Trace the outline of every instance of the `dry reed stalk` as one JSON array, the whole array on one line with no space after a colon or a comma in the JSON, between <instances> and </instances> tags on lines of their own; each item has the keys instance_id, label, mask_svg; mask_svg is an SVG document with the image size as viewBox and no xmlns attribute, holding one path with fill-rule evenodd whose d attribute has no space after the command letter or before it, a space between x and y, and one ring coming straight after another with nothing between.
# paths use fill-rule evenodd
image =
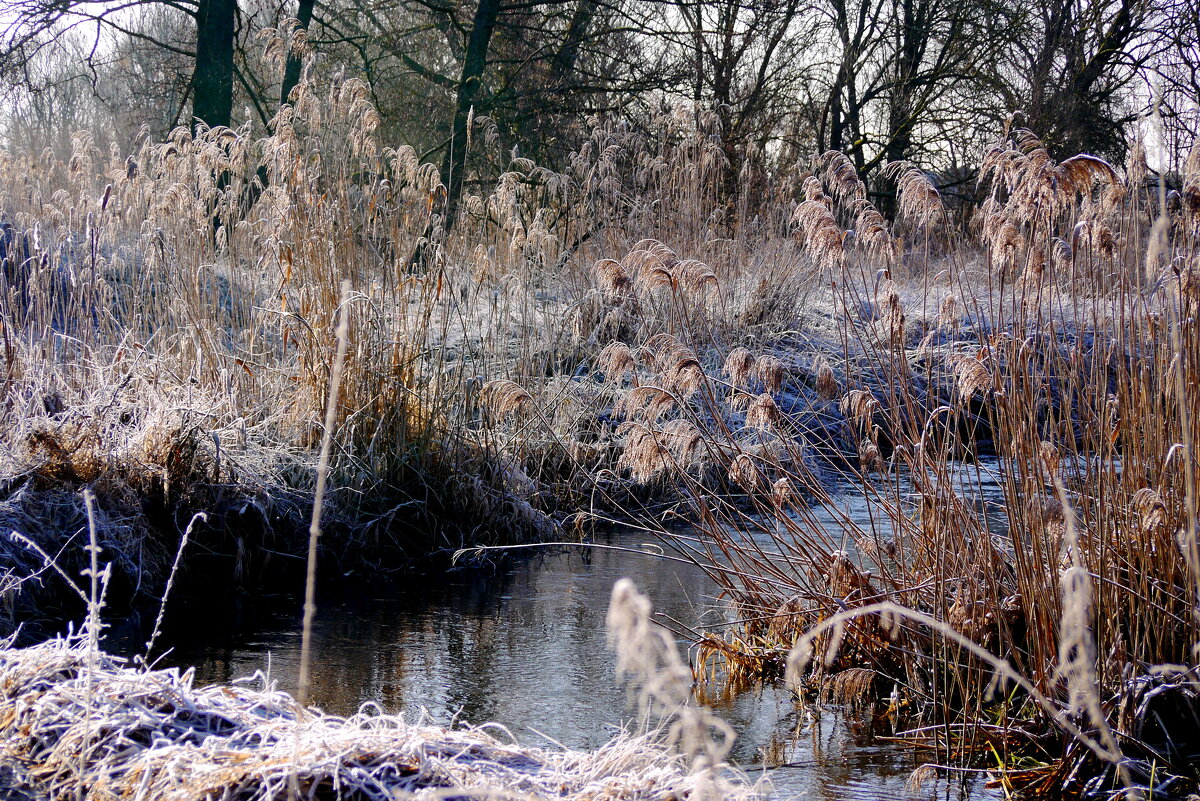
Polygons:
<instances>
[{"instance_id":1,"label":"dry reed stalk","mask_svg":"<svg viewBox=\"0 0 1200 801\"><path fill-rule=\"evenodd\" d=\"M206 513L198 512L192 518L181 536L179 545L162 595L159 601L159 608L149 637L145 645L145 649L141 659L142 664L149 664L149 658L160 632L165 615L167 602L174 584L183 555L194 527L197 521L208 522L208 517Z\"/></svg>"},{"instance_id":2,"label":"dry reed stalk","mask_svg":"<svg viewBox=\"0 0 1200 801\"><path fill-rule=\"evenodd\" d=\"M639 689L639 701L648 722L653 718L665 721L668 740L688 759L699 782L699 798L720 798L730 790L721 774L724 761L732 746L735 734L730 726L706 707L694 702L691 695L692 671L681 660L672 637L667 631L653 622L651 604L629 579L621 579L614 586L606 620L610 645L617 652L617 677L629 676Z\"/></svg>"},{"instance_id":3,"label":"dry reed stalk","mask_svg":"<svg viewBox=\"0 0 1200 801\"><path fill-rule=\"evenodd\" d=\"M339 320L336 333L337 345L335 358L331 367L321 449L318 464L312 518L309 533L302 629L302 639L297 698L301 706L305 706L310 683L310 671L312 624L316 610L315 599L318 546L321 535L320 522L329 470L333 439L333 432L338 412L342 373L349 344L349 323L350 281L344 281L341 288L342 299L339 311Z\"/></svg>"}]
</instances>

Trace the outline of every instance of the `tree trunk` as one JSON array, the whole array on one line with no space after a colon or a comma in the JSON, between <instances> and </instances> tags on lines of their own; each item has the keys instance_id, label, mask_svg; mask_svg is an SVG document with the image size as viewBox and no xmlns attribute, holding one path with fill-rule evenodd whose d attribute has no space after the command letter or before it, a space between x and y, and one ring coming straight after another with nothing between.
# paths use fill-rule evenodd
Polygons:
<instances>
[{"instance_id":1,"label":"tree trunk","mask_svg":"<svg viewBox=\"0 0 1200 801\"><path fill-rule=\"evenodd\" d=\"M302 60L296 53L289 49L281 91L280 102L281 106L289 102L289 96L299 81L302 65ZM298 0L297 19L300 24L300 29L307 31L313 15L315 0Z\"/></svg>"},{"instance_id":2,"label":"tree trunk","mask_svg":"<svg viewBox=\"0 0 1200 801\"><path fill-rule=\"evenodd\" d=\"M577 5L562 46L554 57L554 75L560 86L564 86L574 69L581 45L588 36L589 28L598 8L597 4L588 0L584 0Z\"/></svg>"},{"instance_id":3,"label":"tree trunk","mask_svg":"<svg viewBox=\"0 0 1200 801\"><path fill-rule=\"evenodd\" d=\"M200 0L197 12L197 46L195 68L192 81L194 121L202 122L210 127L229 126L231 122L234 72L233 63L235 27L237 11L237 0Z\"/></svg>"},{"instance_id":4,"label":"tree trunk","mask_svg":"<svg viewBox=\"0 0 1200 801\"><path fill-rule=\"evenodd\" d=\"M442 165L441 180L447 189L447 196L444 228L448 233L452 228L457 217L458 205L462 190L468 132L468 118L471 114L486 65L489 45L500 9L500 0L480 0L475 14L456 95L456 104L450 143Z\"/></svg>"}]
</instances>

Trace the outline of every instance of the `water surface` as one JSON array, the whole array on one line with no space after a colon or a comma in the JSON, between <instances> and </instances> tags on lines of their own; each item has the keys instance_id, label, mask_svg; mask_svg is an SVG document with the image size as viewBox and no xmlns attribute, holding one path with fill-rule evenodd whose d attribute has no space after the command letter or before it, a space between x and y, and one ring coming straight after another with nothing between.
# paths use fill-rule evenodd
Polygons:
<instances>
[{"instance_id":1,"label":"water surface","mask_svg":"<svg viewBox=\"0 0 1200 801\"><path fill-rule=\"evenodd\" d=\"M636 704L614 676L614 657L607 646L604 620L613 582L628 576L651 598L666 625L721 621L718 589L698 567L625 550L557 548L486 570L474 569L418 579L380 591L364 585L358 593L320 599L314 629L312 702L333 714L350 714L366 701L414 719L424 713L440 724L498 722L524 744L593 748L638 719ZM830 710L799 710L786 690L769 686L744 693L716 708L738 733L731 758L746 771L768 767L777 796L818 799L931 797L928 785L918 796L905 792L905 782L917 764L906 749L876 739L869 726ZM292 600L265 611L229 600L230 609L174 610L168 638L178 643L168 662L196 666L198 681L224 683L262 670L287 691L296 689L300 646L300 605ZM630 534L613 536L607 544L638 550L647 538ZM958 788L941 785L939 795L963 798ZM975 786L970 798L997 798Z\"/></svg>"}]
</instances>

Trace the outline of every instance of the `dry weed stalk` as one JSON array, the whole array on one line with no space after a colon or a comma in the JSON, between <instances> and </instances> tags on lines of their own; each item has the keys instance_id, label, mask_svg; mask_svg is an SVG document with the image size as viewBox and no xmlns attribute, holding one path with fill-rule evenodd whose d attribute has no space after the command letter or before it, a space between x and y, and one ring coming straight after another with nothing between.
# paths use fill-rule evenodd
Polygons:
<instances>
[{"instance_id":1,"label":"dry weed stalk","mask_svg":"<svg viewBox=\"0 0 1200 801\"><path fill-rule=\"evenodd\" d=\"M318 547L322 532L320 522L330 464L334 426L338 413L342 374L349 342L348 305L350 301L350 282L344 281L341 288L342 299L339 310L339 319L336 333L337 345L335 358L331 366L320 454L318 462L312 517L309 532L302 628L302 642L298 682L297 699L301 706L306 705L310 679L310 668L312 625L316 610L315 600Z\"/></svg>"},{"instance_id":2,"label":"dry weed stalk","mask_svg":"<svg viewBox=\"0 0 1200 801\"><path fill-rule=\"evenodd\" d=\"M639 690L638 698L646 718L665 721L668 740L679 748L692 765L695 772L711 784L712 797L719 797L723 789L719 771L732 745L735 735L731 727L707 708L694 702L691 696L692 672L681 660L672 635L653 621L651 604L629 579L621 579L614 586L606 621L610 644L617 653L617 677L629 676Z\"/></svg>"}]
</instances>

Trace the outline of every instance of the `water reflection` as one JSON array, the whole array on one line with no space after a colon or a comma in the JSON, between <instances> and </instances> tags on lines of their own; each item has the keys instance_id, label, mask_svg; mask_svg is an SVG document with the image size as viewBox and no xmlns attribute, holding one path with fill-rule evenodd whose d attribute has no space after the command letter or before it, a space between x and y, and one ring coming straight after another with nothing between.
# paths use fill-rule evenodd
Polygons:
<instances>
[{"instance_id":1,"label":"water reflection","mask_svg":"<svg viewBox=\"0 0 1200 801\"><path fill-rule=\"evenodd\" d=\"M656 610L679 621L694 622L719 607L715 585L697 567L618 550L561 549L508 565L492 573L460 572L389 588L385 594L366 589L350 597L320 598L314 632L313 703L335 714L350 714L367 700L413 717L425 711L440 723L497 721L528 745L543 744L541 737L578 749L601 744L637 715L627 692L614 681L614 659L607 646L604 619L613 582L627 575L652 599ZM814 718L797 711L788 694L779 688L761 688L727 701L718 709L739 734L732 758L743 767L788 765L771 773L779 796L830 799L900 793L915 764L902 749L877 743L868 731L831 712ZM284 689L295 689L299 658L299 605L294 602L260 614L243 608L241 626L227 627L232 612L208 607L201 616L173 609L168 636L178 645L167 661L197 667L197 680L223 683L264 670ZM639 538L624 536L612 542L637 549ZM874 788L864 796L851 786Z\"/></svg>"}]
</instances>

